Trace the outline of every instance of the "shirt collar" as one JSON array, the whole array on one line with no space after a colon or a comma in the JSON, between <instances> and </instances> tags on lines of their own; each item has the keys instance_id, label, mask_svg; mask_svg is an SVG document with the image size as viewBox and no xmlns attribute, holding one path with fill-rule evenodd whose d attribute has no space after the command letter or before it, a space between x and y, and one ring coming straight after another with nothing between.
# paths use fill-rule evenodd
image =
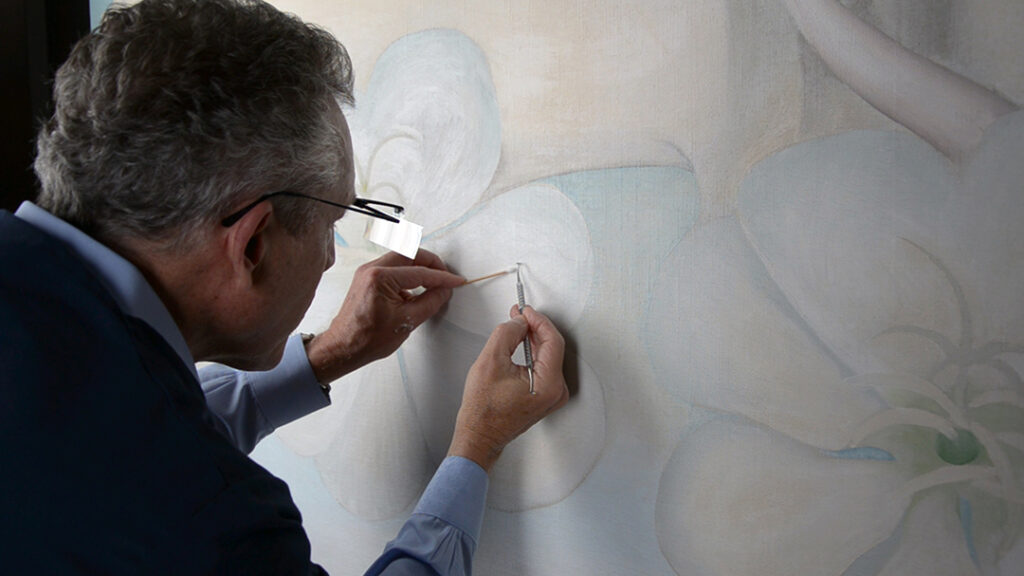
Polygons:
<instances>
[{"instance_id":1,"label":"shirt collar","mask_svg":"<svg viewBox=\"0 0 1024 576\"><path fill-rule=\"evenodd\" d=\"M95 272L125 314L141 319L148 324L164 338L198 379L195 363L183 336L166 307L138 269L127 260L75 227L34 204L26 201L21 204L14 215L63 242Z\"/></svg>"}]
</instances>

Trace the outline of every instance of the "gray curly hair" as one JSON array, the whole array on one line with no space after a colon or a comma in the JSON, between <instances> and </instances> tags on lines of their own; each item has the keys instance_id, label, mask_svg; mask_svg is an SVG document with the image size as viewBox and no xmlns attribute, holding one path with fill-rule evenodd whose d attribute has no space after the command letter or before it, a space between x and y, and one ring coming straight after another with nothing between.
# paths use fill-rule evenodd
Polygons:
<instances>
[{"instance_id":1,"label":"gray curly hair","mask_svg":"<svg viewBox=\"0 0 1024 576\"><path fill-rule=\"evenodd\" d=\"M327 190L337 185L345 152L340 134L327 115L335 101L353 104L351 63L345 48L330 34L257 0L145 0L133 6L116 6L107 11L99 27L80 41L57 73L54 87L55 113L39 130L35 170L43 186L38 202L45 209L103 241L145 238L175 249L187 248L199 227L217 221L234 207L274 190ZM288 233L298 234L311 220L315 204L284 199L274 208Z\"/></svg>"}]
</instances>

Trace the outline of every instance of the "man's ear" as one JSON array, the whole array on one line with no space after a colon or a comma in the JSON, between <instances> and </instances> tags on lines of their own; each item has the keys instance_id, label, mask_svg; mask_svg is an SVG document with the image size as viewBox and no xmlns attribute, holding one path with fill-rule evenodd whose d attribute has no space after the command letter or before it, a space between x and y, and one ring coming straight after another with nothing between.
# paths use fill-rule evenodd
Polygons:
<instances>
[{"instance_id":1,"label":"man's ear","mask_svg":"<svg viewBox=\"0 0 1024 576\"><path fill-rule=\"evenodd\" d=\"M273 212L273 205L269 202L261 202L255 206L226 231L225 246L228 258L232 267L233 275L250 283L254 281L253 277L259 269L266 255L267 247L267 228L272 218Z\"/></svg>"}]
</instances>

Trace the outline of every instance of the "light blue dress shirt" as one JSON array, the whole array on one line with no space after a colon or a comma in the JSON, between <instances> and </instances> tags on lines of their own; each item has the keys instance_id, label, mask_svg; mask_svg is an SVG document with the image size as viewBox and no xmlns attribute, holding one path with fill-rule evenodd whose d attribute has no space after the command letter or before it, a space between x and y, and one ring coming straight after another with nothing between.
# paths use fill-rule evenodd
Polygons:
<instances>
[{"instance_id":1,"label":"light blue dress shirt","mask_svg":"<svg viewBox=\"0 0 1024 576\"><path fill-rule=\"evenodd\" d=\"M280 365L267 372L243 372L219 365L209 365L198 371L188 346L169 312L139 270L127 260L78 229L30 202L24 202L14 215L61 241L93 271L125 313L146 322L167 341L200 382L210 410L215 416L221 433L243 452L249 453L259 441L281 426L330 404L314 376L299 335L289 337ZM442 462L410 517L366 574L391 576L425 574L468 575L482 524L488 481L487 474L475 463L462 457L449 457Z\"/></svg>"}]
</instances>

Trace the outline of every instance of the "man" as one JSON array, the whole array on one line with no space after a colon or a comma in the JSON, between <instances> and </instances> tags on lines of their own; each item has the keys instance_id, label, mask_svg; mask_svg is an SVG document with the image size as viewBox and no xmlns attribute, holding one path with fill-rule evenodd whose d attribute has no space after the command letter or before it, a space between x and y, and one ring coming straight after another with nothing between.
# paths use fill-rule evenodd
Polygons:
<instances>
[{"instance_id":1,"label":"man","mask_svg":"<svg viewBox=\"0 0 1024 576\"><path fill-rule=\"evenodd\" d=\"M338 315L327 331L314 337L289 336L309 305L322 272L334 262L332 226L354 203L351 136L337 101L352 104L350 62L343 48L332 36L255 0L148 0L110 10L97 30L81 41L56 76L56 113L40 130L36 168L43 187L37 204L25 203L14 215L0 212L0 449L6 465L0 486L0 563L5 573L199 574L299 574L323 572L309 559L309 544L286 486L244 455L272 429L328 404L330 381L395 351L413 328L437 313L463 279L447 271L440 258L422 249L413 262L391 253L361 267ZM369 572L389 574L469 574L482 518L488 471L509 441L568 400L562 370L563 340L548 318L528 308L522 316L513 308L511 321L497 327L468 375L450 450L410 518ZM511 353L528 333L534 344L537 395L529 395L526 370L511 363ZM194 361L211 360L255 373L215 366L197 373Z\"/></svg>"}]
</instances>

